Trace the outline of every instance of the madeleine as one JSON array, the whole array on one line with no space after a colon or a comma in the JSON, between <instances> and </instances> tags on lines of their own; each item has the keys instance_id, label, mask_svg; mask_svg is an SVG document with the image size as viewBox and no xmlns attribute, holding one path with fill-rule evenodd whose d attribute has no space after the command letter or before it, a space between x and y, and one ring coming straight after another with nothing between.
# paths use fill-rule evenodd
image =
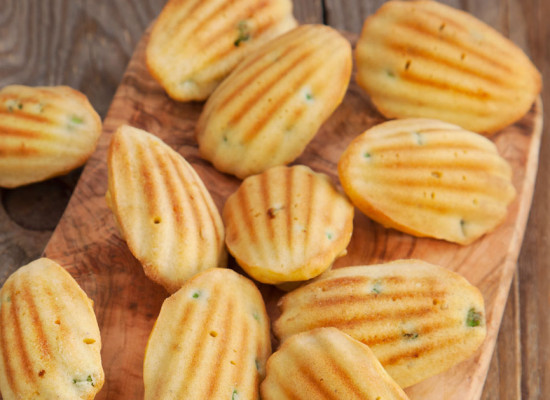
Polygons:
<instances>
[{"instance_id":1,"label":"madeleine","mask_svg":"<svg viewBox=\"0 0 550 400\"><path fill-rule=\"evenodd\" d=\"M303 25L271 41L246 57L233 72L216 90L208 100L198 121L196 131L201 156L211 162L217 170L242 178L262 172L271 167L290 163L300 155L325 121L342 101L349 83L352 64L351 46L349 42L334 29L323 25Z\"/></svg>"},{"instance_id":2,"label":"madeleine","mask_svg":"<svg viewBox=\"0 0 550 400\"><path fill-rule=\"evenodd\" d=\"M224 244L224 229L220 214L210 194L193 168L184 158L157 137L145 131L128 126L121 126L112 137L108 155L108 188L106 200L115 217L121 232L131 252L141 263L147 276L173 293L192 275L209 268L226 266L227 254Z\"/></svg>"},{"instance_id":3,"label":"madeleine","mask_svg":"<svg viewBox=\"0 0 550 400\"><path fill-rule=\"evenodd\" d=\"M466 129L483 134L491 134L518 120L528 111L541 89L541 75L520 48L489 26L467 13L434 1L389 1L366 20L356 48L357 82L370 95L373 102L383 115L389 118L410 118L417 117L438 119L459 125Z\"/></svg>"},{"instance_id":4,"label":"madeleine","mask_svg":"<svg viewBox=\"0 0 550 400\"><path fill-rule=\"evenodd\" d=\"M223 217L227 232L226 239L227 248L242 268L254 279L264 283L281 284L311 279L331 267L334 260L345 253L352 235L354 210L352 205L343 194L338 191L326 175L316 172L305 166L297 165L292 167L273 167L261 174L246 178L238 189L227 200L223 210Z\"/></svg>"},{"instance_id":5,"label":"madeleine","mask_svg":"<svg viewBox=\"0 0 550 400\"><path fill-rule=\"evenodd\" d=\"M425 119L402 119L380 124L369 129L354 139L341 156L338 166L338 173L344 190L351 200L363 213L386 227L396 229L416 236L437 238L465 245L470 243L496 228L507 216L508 206L515 197L516 192L512 182L512 172L509 163L499 155L494 143L480 135L441 121Z\"/></svg>"},{"instance_id":6,"label":"madeleine","mask_svg":"<svg viewBox=\"0 0 550 400\"><path fill-rule=\"evenodd\" d=\"M195 399L258 399L260 382L265 375L265 364L271 352L270 327L263 300L259 291L250 280L232 270L215 268L203 272L190 279L175 293L164 301L159 316L151 333L145 353L144 370L145 400Z\"/></svg>"},{"instance_id":7,"label":"madeleine","mask_svg":"<svg viewBox=\"0 0 550 400\"><path fill-rule=\"evenodd\" d=\"M308 400L312 399L325 400L408 400L407 395L387 373L369 348L336 328L319 328L293 335L268 359L266 379L261 383L262 400Z\"/></svg>"},{"instance_id":8,"label":"madeleine","mask_svg":"<svg viewBox=\"0 0 550 400\"><path fill-rule=\"evenodd\" d=\"M288 0L246 0L237 2L221 0L171 0L167 2L153 26L146 49L146 64L151 74L163 87L171 98L180 101L205 100L212 92L246 55L275 37L295 27L297 23L292 14L292 2Z\"/></svg>"},{"instance_id":9,"label":"madeleine","mask_svg":"<svg viewBox=\"0 0 550 400\"><path fill-rule=\"evenodd\" d=\"M0 291L0 390L4 400L29 399L93 399L104 383L104 374L101 363L101 338L93 307L93 302L65 269L50 259L42 258L20 268L9 277Z\"/></svg>"},{"instance_id":10,"label":"madeleine","mask_svg":"<svg viewBox=\"0 0 550 400\"><path fill-rule=\"evenodd\" d=\"M33 87L18 85L10 85L0 90L0 187L12 188L45 180L56 176L65 174L85 163L94 151L102 129L101 119L84 94L67 86L43 87Z\"/></svg>"},{"instance_id":11,"label":"madeleine","mask_svg":"<svg viewBox=\"0 0 550 400\"><path fill-rule=\"evenodd\" d=\"M279 302L281 314L273 323L273 332L283 342L295 334L322 327L335 327L368 346L392 378L402 387L407 387L446 370L457 363L470 357L482 343L486 335L486 329L484 301L480 291L461 276L445 268L417 260L400 260L384 264L339 268L325 273L311 282L283 296Z\"/></svg>"}]
</instances>

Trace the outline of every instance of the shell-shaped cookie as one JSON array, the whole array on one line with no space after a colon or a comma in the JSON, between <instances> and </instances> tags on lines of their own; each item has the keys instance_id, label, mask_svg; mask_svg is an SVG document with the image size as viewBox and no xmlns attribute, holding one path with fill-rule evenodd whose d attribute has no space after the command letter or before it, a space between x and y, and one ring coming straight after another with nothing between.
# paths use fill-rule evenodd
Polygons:
<instances>
[{"instance_id":1,"label":"shell-shaped cookie","mask_svg":"<svg viewBox=\"0 0 550 400\"><path fill-rule=\"evenodd\" d=\"M215 0L170 0L164 7L153 27L146 50L146 62L149 70L153 76L164 88L170 97L178 101L204 100L244 57L253 50L279 35L294 28L297 24L292 14L292 2L288 0L241 0L237 1Z\"/></svg>"},{"instance_id":2,"label":"shell-shaped cookie","mask_svg":"<svg viewBox=\"0 0 550 400\"><path fill-rule=\"evenodd\" d=\"M454 125L435 120L419 119L405 119L386 122L369 129L355 139L343 153L339 162L338 171L343 188L354 204L369 217L385 226L417 236L426 236L463 244L470 243L486 233L491 231L506 218L508 204L515 198L515 190L511 180L511 168L507 161L499 155L495 145L487 138Z\"/></svg>"},{"instance_id":3,"label":"shell-shaped cookie","mask_svg":"<svg viewBox=\"0 0 550 400\"><path fill-rule=\"evenodd\" d=\"M297 334L289 338L268 360L266 377L261 386L262 400L309 400L313 399L322 400L408 400L407 395L387 373L371 351L367 346L335 328L320 328Z\"/></svg>"},{"instance_id":4,"label":"shell-shaped cookie","mask_svg":"<svg viewBox=\"0 0 550 400\"><path fill-rule=\"evenodd\" d=\"M0 90L0 187L12 188L44 180L67 173L85 163L95 149L102 127L101 120L84 94L65 86L49 87L33 87L18 85L10 85Z\"/></svg>"},{"instance_id":5,"label":"shell-shaped cookie","mask_svg":"<svg viewBox=\"0 0 550 400\"><path fill-rule=\"evenodd\" d=\"M323 25L303 25L275 39L249 55L217 89L208 100L197 124L197 137L201 155L212 163L218 170L232 174L240 178L259 173L270 167L289 163L300 155L324 122L342 101L350 79L352 60L350 43L334 29Z\"/></svg>"},{"instance_id":6,"label":"shell-shaped cookie","mask_svg":"<svg viewBox=\"0 0 550 400\"><path fill-rule=\"evenodd\" d=\"M444 268L416 260L400 260L382 265L346 267L330 271L310 283L283 296L279 303L282 314L274 323L274 332L279 339L285 340L294 334L320 327L335 327L369 346L391 377L402 387L407 387L438 373L471 356L484 340L486 333L484 303L481 293L461 276Z\"/></svg>"},{"instance_id":7,"label":"shell-shaped cookie","mask_svg":"<svg viewBox=\"0 0 550 400\"><path fill-rule=\"evenodd\" d=\"M224 228L220 214L210 194L193 168L186 160L157 137L145 131L128 126L121 126L113 136L108 155L108 190L106 199L131 252L142 264L146 275L152 280L162 285L170 292L176 292L186 279L207 268L226 266L227 254L224 244Z\"/></svg>"},{"instance_id":8,"label":"shell-shaped cookie","mask_svg":"<svg viewBox=\"0 0 550 400\"><path fill-rule=\"evenodd\" d=\"M495 30L471 15L435 1L388 1L374 14L366 19L356 50L357 83L365 89L378 109L388 118L409 118L414 117L433 118L451 122L478 133L490 134L518 120L529 110L541 88L541 75L522 50Z\"/></svg>"},{"instance_id":9,"label":"shell-shaped cookie","mask_svg":"<svg viewBox=\"0 0 550 400\"><path fill-rule=\"evenodd\" d=\"M265 365L271 351L269 322L261 294L250 280L230 269L209 269L188 280L175 294L165 300L149 339L145 354L144 369L145 399L157 400L170 399L259 399L259 385L265 374Z\"/></svg>"},{"instance_id":10,"label":"shell-shaped cookie","mask_svg":"<svg viewBox=\"0 0 550 400\"><path fill-rule=\"evenodd\" d=\"M229 251L244 270L257 281L273 284L306 280L318 275L331 266L336 257L344 255L353 230L353 205L332 184L326 175L312 171L309 167L298 165L291 167L273 167L261 174L246 178L236 192L228 198L223 210L223 217L226 227L226 243Z\"/></svg>"},{"instance_id":11,"label":"shell-shaped cookie","mask_svg":"<svg viewBox=\"0 0 550 400\"><path fill-rule=\"evenodd\" d=\"M104 378L100 355L101 345L100 333L93 309L93 303L66 270L48 258L42 258L20 268L9 277L0 291L0 390L4 400L29 399L93 399L103 386Z\"/></svg>"}]
</instances>

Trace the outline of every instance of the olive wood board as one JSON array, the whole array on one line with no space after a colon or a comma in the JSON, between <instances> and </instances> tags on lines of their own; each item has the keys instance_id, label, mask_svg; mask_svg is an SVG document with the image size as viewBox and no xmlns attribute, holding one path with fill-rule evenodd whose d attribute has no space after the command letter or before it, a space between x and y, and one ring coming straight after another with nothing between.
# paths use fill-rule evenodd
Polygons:
<instances>
[{"instance_id":1,"label":"olive wood board","mask_svg":"<svg viewBox=\"0 0 550 400\"><path fill-rule=\"evenodd\" d=\"M95 152L88 162L65 212L45 250L45 255L65 266L93 301L102 337L102 359L106 380L96 399L143 399L142 367L146 343L163 301L169 295L162 287L147 279L140 264L131 254L116 227L114 219L106 204L107 174L106 155L112 133L123 123L147 130L161 138L190 162L203 180L221 212L225 199L241 184L238 179L219 172L199 156L194 128L203 107L201 102L179 103L171 100L160 86L150 75L145 64L145 49L148 37L145 32L131 59L104 122L103 132ZM412 400L476 400L480 398L521 245L529 213L538 163L538 154L542 130L542 105L540 98L519 122L502 130L491 137L500 152L512 165L513 181L518 193L503 224L494 231L468 246L462 246L434 239L418 238L389 229L371 221L356 209L353 235L346 255L335 262L334 267L374 264L399 259L415 258L446 267L461 274L480 289L485 299L488 333L485 342L472 357L449 370L407 389L408 394ZM342 103L327 121L294 164L305 164L317 171L326 173L339 188L336 163L352 139L370 127L386 120L375 109L366 93L357 86L353 73L348 91ZM277 314L276 303L282 292L272 286L259 285L271 317ZM358 35L343 33L354 45ZM231 258L230 267L242 272ZM275 350L278 342L273 338Z\"/></svg>"}]
</instances>

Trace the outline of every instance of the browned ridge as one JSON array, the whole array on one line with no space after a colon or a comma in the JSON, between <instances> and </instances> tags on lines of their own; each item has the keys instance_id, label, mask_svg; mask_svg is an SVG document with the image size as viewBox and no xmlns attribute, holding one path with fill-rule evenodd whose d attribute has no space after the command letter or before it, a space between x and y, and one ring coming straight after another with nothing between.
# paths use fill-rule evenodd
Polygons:
<instances>
[{"instance_id":1,"label":"browned ridge","mask_svg":"<svg viewBox=\"0 0 550 400\"><path fill-rule=\"evenodd\" d=\"M201 270L212 267L226 267L226 254L224 244L224 229L219 212L210 195L197 173L185 159L153 135L135 128L122 126L113 137L108 157L109 177L109 188L107 199L131 251L142 264L147 275L171 292L177 290L185 280Z\"/></svg>"},{"instance_id":2,"label":"browned ridge","mask_svg":"<svg viewBox=\"0 0 550 400\"><path fill-rule=\"evenodd\" d=\"M293 334L321 327L336 327L370 347L381 363L400 386L406 387L447 369L456 363L470 356L485 338L484 305L480 292L460 276L443 268L415 260L404 260L382 265L349 267L341 268L328 272L311 283L283 296L279 304L282 314L274 323L274 332L283 342Z\"/></svg>"},{"instance_id":3,"label":"browned ridge","mask_svg":"<svg viewBox=\"0 0 550 400\"><path fill-rule=\"evenodd\" d=\"M61 266L46 258L42 258L20 268L7 280L0 293L0 389L5 399L14 398L55 398L60 396L64 398L93 399L95 395L102 387L104 379L100 356L101 342L99 330L90 300L73 279Z\"/></svg>"},{"instance_id":4,"label":"browned ridge","mask_svg":"<svg viewBox=\"0 0 550 400\"><path fill-rule=\"evenodd\" d=\"M268 319L260 292L251 281L229 269L210 269L187 281L181 289L164 302L147 347L144 364L145 399L192 398L196 399L233 398L250 399L258 397L260 380L265 376L265 364L271 352Z\"/></svg>"}]
</instances>

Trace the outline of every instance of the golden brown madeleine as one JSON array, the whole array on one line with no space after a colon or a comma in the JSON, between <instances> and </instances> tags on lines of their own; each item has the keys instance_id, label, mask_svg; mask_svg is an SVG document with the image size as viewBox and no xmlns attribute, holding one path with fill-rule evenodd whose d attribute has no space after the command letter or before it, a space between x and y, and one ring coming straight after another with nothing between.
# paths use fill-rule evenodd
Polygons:
<instances>
[{"instance_id":1,"label":"golden brown madeleine","mask_svg":"<svg viewBox=\"0 0 550 400\"><path fill-rule=\"evenodd\" d=\"M207 268L226 266L227 254L224 244L224 229L220 214L209 193L199 176L185 159L154 135L133 127L121 126L113 136L108 155L108 183L107 202L114 215L131 252L141 263L147 276L164 287L170 292L176 292L186 279Z\"/></svg>"},{"instance_id":2,"label":"golden brown madeleine","mask_svg":"<svg viewBox=\"0 0 550 400\"><path fill-rule=\"evenodd\" d=\"M170 399L259 399L259 385L265 374L265 364L271 352L269 321L261 294L250 280L229 269L209 269L188 280L175 294L165 300L149 339L145 354L144 367L145 399L157 400Z\"/></svg>"},{"instance_id":3,"label":"golden brown madeleine","mask_svg":"<svg viewBox=\"0 0 550 400\"><path fill-rule=\"evenodd\" d=\"M154 24L146 50L146 63L151 74L164 88L170 97L178 101L205 100L217 86L251 50L263 45L271 39L295 27L297 23L292 14L292 2L288 0L240 0L236 1L216 0L169 0Z\"/></svg>"},{"instance_id":4,"label":"golden brown madeleine","mask_svg":"<svg viewBox=\"0 0 550 400\"><path fill-rule=\"evenodd\" d=\"M283 296L278 304L283 314L274 322L274 332L282 341L294 334L320 327L336 327L356 339L369 346L391 377L402 387L408 387L430 376L443 372L455 364L470 357L482 343L486 334L484 303L481 292L459 275L444 268L416 260L402 260L380 265L348 267L330 271L304 286Z\"/></svg>"},{"instance_id":5,"label":"golden brown madeleine","mask_svg":"<svg viewBox=\"0 0 550 400\"><path fill-rule=\"evenodd\" d=\"M19 85L10 85L0 90L0 187L11 188L45 180L55 176L64 174L84 164L95 149L102 127L101 120L84 94L66 86L48 87L31 87Z\"/></svg>"},{"instance_id":6,"label":"golden brown madeleine","mask_svg":"<svg viewBox=\"0 0 550 400\"><path fill-rule=\"evenodd\" d=\"M324 122L342 101L349 82L352 63L350 43L334 29L323 25L303 25L275 39L249 55L218 88L208 100L197 124L197 137L201 155L212 163L218 170L229 173L241 178L262 172L270 167L289 163L299 156Z\"/></svg>"},{"instance_id":7,"label":"golden brown madeleine","mask_svg":"<svg viewBox=\"0 0 550 400\"><path fill-rule=\"evenodd\" d=\"M252 277L261 282L273 284L306 280L318 275L331 266L336 257L344 255L353 230L353 206L331 183L326 175L312 171L309 167L299 165L291 167L273 167L261 174L246 178L236 192L228 198L223 210L223 216L226 227L226 243L229 251L244 270Z\"/></svg>"},{"instance_id":8,"label":"golden brown madeleine","mask_svg":"<svg viewBox=\"0 0 550 400\"><path fill-rule=\"evenodd\" d=\"M335 328L320 328L291 336L268 360L266 378L261 385L262 400L283 400L287 399L300 400L322 399L329 400L408 400L407 395L387 373L371 351L367 346Z\"/></svg>"},{"instance_id":9,"label":"golden brown madeleine","mask_svg":"<svg viewBox=\"0 0 550 400\"><path fill-rule=\"evenodd\" d=\"M468 14L435 1L388 1L374 14L366 19L356 50L357 83L365 89L378 109L388 118L400 118L421 117L439 119L460 125L466 129L485 134L490 134L518 120L528 111L541 89L541 75L521 49L492 28Z\"/></svg>"},{"instance_id":10,"label":"golden brown madeleine","mask_svg":"<svg viewBox=\"0 0 550 400\"><path fill-rule=\"evenodd\" d=\"M53 261L46 258L42 258L20 268L9 277L0 291L0 390L4 400L27 399L93 399L104 383L104 374L101 363L101 341L99 329L93 309L93 303L66 270Z\"/></svg>"},{"instance_id":11,"label":"golden brown madeleine","mask_svg":"<svg viewBox=\"0 0 550 400\"><path fill-rule=\"evenodd\" d=\"M484 234L491 231L505 219L508 205L515 198L515 190L511 181L511 166L498 153L494 143L480 135L440 121L424 119L405 119L387 122L369 129L355 139L343 153L339 162L338 171L343 188L354 204L366 215L383 225L417 236L426 236L463 244L471 243Z\"/></svg>"}]
</instances>

